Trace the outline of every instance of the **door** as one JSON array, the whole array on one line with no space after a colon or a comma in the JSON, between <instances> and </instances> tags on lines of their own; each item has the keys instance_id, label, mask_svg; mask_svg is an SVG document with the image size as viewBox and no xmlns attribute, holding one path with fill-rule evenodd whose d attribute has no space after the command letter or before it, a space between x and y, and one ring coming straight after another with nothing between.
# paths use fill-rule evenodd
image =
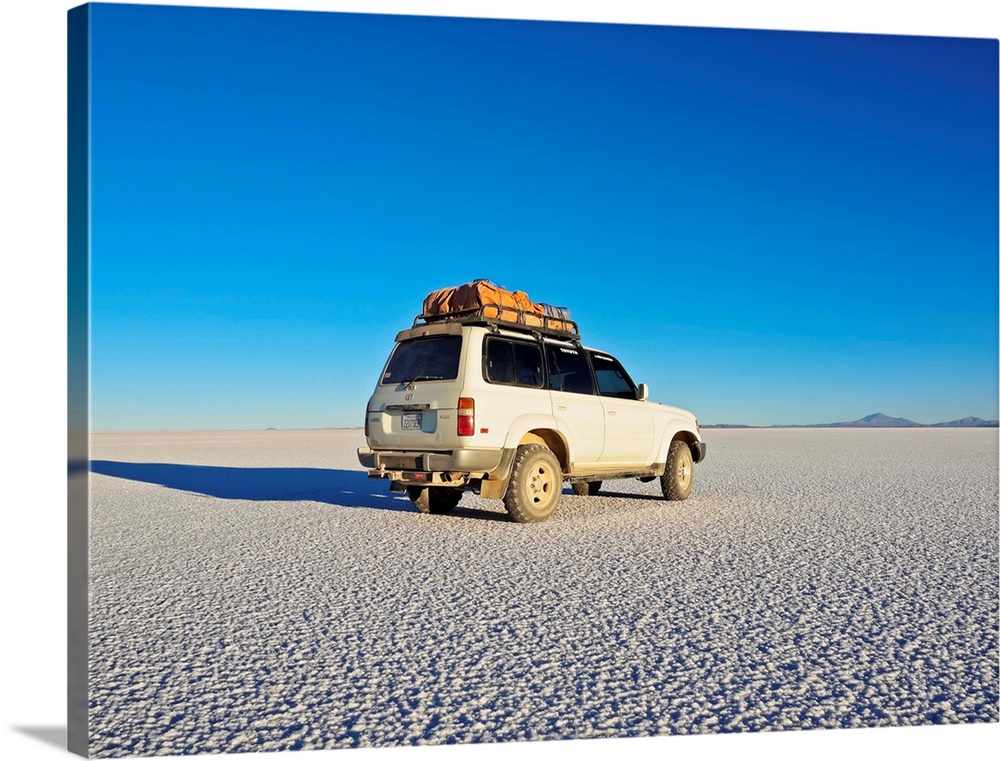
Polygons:
<instances>
[{"instance_id":1,"label":"door","mask_svg":"<svg viewBox=\"0 0 1000 761\"><path fill-rule=\"evenodd\" d=\"M604 448L605 430L605 414L600 398L596 393L596 386L586 354L580 348L547 344L546 349L550 395L553 414L569 434L571 450L570 457L576 469L599 463Z\"/></svg>"},{"instance_id":2,"label":"door","mask_svg":"<svg viewBox=\"0 0 1000 761\"><path fill-rule=\"evenodd\" d=\"M395 345L371 400L367 416L369 441L374 448L422 451L451 449L459 445L456 410L461 387L461 361L463 336L459 334L443 334L404 340Z\"/></svg>"},{"instance_id":3,"label":"door","mask_svg":"<svg viewBox=\"0 0 1000 761\"><path fill-rule=\"evenodd\" d=\"M637 388L619 362L612 356L599 352L590 352L605 420L605 441L601 459L602 466L619 465L623 467L639 467L649 464L654 456L654 427L652 410L646 402L638 401Z\"/></svg>"}]
</instances>

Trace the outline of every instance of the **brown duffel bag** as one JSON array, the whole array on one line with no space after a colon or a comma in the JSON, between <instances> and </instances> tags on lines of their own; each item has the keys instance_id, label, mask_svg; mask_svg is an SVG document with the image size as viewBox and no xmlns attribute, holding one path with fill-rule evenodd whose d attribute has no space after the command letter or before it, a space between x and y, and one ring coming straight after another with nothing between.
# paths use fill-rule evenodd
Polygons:
<instances>
[{"instance_id":1,"label":"brown duffel bag","mask_svg":"<svg viewBox=\"0 0 1000 761\"><path fill-rule=\"evenodd\" d=\"M423 316L428 317L445 317L458 314L478 312L486 308L483 315L506 321L541 326L542 320L537 315L544 313L541 305L535 304L524 291L510 291L498 286L487 280L477 280L458 286L441 289L428 294L423 303Z\"/></svg>"},{"instance_id":2,"label":"brown duffel bag","mask_svg":"<svg viewBox=\"0 0 1000 761\"><path fill-rule=\"evenodd\" d=\"M476 314L506 322L572 334L576 334L576 325L570 321L569 309L534 302L524 291L510 291L485 279L480 279L461 285L442 289L432 292L424 299L422 316L427 320L444 320L466 314Z\"/></svg>"}]
</instances>

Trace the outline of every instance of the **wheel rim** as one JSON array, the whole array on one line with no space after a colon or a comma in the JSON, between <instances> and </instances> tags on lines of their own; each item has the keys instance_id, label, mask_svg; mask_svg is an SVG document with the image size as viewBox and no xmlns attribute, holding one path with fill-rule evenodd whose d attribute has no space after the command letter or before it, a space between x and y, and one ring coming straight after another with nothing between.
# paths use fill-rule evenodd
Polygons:
<instances>
[{"instance_id":1,"label":"wheel rim","mask_svg":"<svg viewBox=\"0 0 1000 761\"><path fill-rule=\"evenodd\" d=\"M680 458L677 469L677 485L685 490L691 482L693 470L693 463L690 456Z\"/></svg>"},{"instance_id":2,"label":"wheel rim","mask_svg":"<svg viewBox=\"0 0 1000 761\"><path fill-rule=\"evenodd\" d=\"M542 508L556 495L556 481L553 470L546 463L539 463L533 469L527 483L527 496L533 507Z\"/></svg>"}]
</instances>

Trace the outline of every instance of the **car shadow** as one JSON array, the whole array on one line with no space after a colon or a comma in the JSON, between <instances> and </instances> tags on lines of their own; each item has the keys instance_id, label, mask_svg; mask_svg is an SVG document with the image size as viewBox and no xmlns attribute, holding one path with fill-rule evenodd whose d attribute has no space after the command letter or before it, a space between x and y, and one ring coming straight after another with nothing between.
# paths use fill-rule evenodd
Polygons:
<instances>
[{"instance_id":1,"label":"car shadow","mask_svg":"<svg viewBox=\"0 0 1000 761\"><path fill-rule=\"evenodd\" d=\"M643 493L620 491L602 488L597 494L587 496L581 498L586 499L617 498L624 498L636 500L651 500L664 501L662 495L658 493ZM570 489L563 492L571 496L576 496Z\"/></svg>"},{"instance_id":2,"label":"car shadow","mask_svg":"<svg viewBox=\"0 0 1000 761\"><path fill-rule=\"evenodd\" d=\"M364 472L315 468L250 468L160 463L148 463L93 460L90 465L91 472L112 477L160 485L172 489L223 499L257 501L313 501L342 506L404 511L413 510L406 496L388 492L388 484L382 484L384 491L377 493Z\"/></svg>"},{"instance_id":3,"label":"car shadow","mask_svg":"<svg viewBox=\"0 0 1000 761\"><path fill-rule=\"evenodd\" d=\"M95 460L90 462L90 471L102 475L163 486L171 489L223 499L254 501L313 501L332 505L417 513L406 496L389 492L387 482L369 480L365 472L314 468L249 468L163 463L148 463ZM460 505L453 512L456 517L477 518L487 520L507 520L507 515Z\"/></svg>"}]
</instances>

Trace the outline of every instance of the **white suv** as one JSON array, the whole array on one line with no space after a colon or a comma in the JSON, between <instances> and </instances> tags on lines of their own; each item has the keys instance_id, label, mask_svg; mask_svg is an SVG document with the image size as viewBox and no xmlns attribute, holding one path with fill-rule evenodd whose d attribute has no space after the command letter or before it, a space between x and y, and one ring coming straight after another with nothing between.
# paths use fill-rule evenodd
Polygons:
<instances>
[{"instance_id":1,"label":"white suv","mask_svg":"<svg viewBox=\"0 0 1000 761\"><path fill-rule=\"evenodd\" d=\"M647 385L635 385L619 362L609 354L582 346L576 333L516 326L478 316L420 325L401 331L367 407L365 430L368 446L358 449L358 458L371 477L391 479L391 491L406 491L414 505L423 512L444 513L454 508L467 488L487 498L502 499L509 515L516 522L539 522L552 515L566 480L578 495L595 494L605 480L632 478L647 482L659 478L665 499L684 500L691 491L694 463L702 461L707 451L694 415L684 410L647 401Z\"/></svg>"}]
</instances>

